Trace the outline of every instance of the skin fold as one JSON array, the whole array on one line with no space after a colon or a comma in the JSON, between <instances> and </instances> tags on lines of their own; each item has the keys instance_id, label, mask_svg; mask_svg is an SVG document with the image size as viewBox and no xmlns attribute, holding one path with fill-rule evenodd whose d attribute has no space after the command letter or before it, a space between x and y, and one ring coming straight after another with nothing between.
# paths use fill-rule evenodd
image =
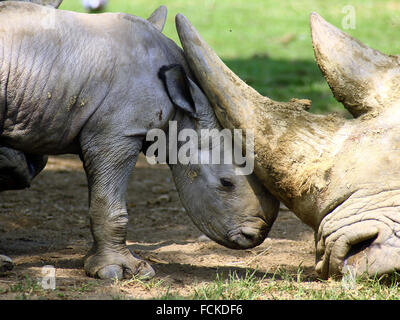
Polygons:
<instances>
[{"instance_id":1,"label":"skin fold","mask_svg":"<svg viewBox=\"0 0 400 320\"><path fill-rule=\"evenodd\" d=\"M157 128L168 132L169 121L177 121L179 129L221 128L211 107L188 67L182 50L160 32L165 22L166 9L162 6L147 20L121 13L109 13L94 15L69 12L30 3L6 2L0 4L0 145L16 151L22 169L31 163L32 156L28 156L24 162L23 154L38 156L71 153L80 155L88 181L90 222L94 243L84 260L85 271L90 276L104 278L119 278L137 276L148 278L154 275L154 271L148 263L132 255L126 245L128 217L125 202L126 185L140 152L146 152L149 145L145 138L149 130ZM238 176L234 173L236 164L212 165L177 165L170 166L182 203L195 224L208 236L222 245L237 249L249 248L260 244L266 236L277 215L279 203L261 184L256 176ZM0 259L0 263L9 265L9 261ZM222 185L229 179L230 187ZM197 172L194 180L192 172Z\"/></svg>"}]
</instances>

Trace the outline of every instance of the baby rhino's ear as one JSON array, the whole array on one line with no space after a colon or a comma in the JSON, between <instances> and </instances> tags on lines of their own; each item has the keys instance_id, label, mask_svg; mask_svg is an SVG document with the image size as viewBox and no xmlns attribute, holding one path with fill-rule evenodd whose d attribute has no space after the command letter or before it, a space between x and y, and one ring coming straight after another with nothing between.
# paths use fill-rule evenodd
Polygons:
<instances>
[{"instance_id":1,"label":"baby rhino's ear","mask_svg":"<svg viewBox=\"0 0 400 320\"><path fill-rule=\"evenodd\" d=\"M160 69L159 75L165 86L171 101L178 107L183 110L193 118L198 119L204 114L204 107L208 106L208 101L204 94L201 90L192 80L188 78L182 66L175 64L173 65L165 66Z\"/></svg>"},{"instance_id":2,"label":"baby rhino's ear","mask_svg":"<svg viewBox=\"0 0 400 320\"><path fill-rule=\"evenodd\" d=\"M147 20L151 23L152 23L161 33L163 29L166 21L167 15L167 9L164 5L161 6L155 10Z\"/></svg>"}]
</instances>

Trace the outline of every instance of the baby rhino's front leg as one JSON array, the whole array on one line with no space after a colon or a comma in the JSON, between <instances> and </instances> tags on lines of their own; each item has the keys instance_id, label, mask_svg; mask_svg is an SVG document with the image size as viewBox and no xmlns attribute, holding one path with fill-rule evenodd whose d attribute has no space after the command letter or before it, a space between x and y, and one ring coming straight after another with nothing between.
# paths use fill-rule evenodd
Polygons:
<instances>
[{"instance_id":1,"label":"baby rhino's front leg","mask_svg":"<svg viewBox=\"0 0 400 320\"><path fill-rule=\"evenodd\" d=\"M151 278L156 273L148 263L133 256L126 245L126 240L128 217L125 202L125 192L128 179L137 159L142 144L141 140L123 137L110 142L110 138L97 137L90 141L91 148L82 148L84 165L88 180L90 203L89 212L90 216L91 230L94 240L93 246L85 258L84 269L89 276L105 279L116 278L120 279L135 276L143 278ZM98 143L97 147L93 147L94 143Z\"/></svg>"}]
</instances>

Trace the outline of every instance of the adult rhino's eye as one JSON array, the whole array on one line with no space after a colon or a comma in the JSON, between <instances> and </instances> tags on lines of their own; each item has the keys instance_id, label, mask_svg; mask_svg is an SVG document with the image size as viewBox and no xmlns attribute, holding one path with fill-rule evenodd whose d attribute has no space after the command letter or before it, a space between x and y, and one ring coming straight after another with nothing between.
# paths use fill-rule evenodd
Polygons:
<instances>
[{"instance_id":1,"label":"adult rhino's eye","mask_svg":"<svg viewBox=\"0 0 400 320\"><path fill-rule=\"evenodd\" d=\"M233 187L234 185L230 180L225 178L221 178L220 181L221 185L225 187Z\"/></svg>"}]
</instances>

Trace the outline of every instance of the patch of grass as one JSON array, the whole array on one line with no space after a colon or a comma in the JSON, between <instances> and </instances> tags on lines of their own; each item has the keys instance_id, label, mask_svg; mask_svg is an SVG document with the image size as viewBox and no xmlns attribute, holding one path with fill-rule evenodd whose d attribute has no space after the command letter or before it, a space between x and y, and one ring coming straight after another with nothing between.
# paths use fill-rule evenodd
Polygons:
<instances>
[{"instance_id":1,"label":"patch of grass","mask_svg":"<svg viewBox=\"0 0 400 320\"><path fill-rule=\"evenodd\" d=\"M226 59L224 62L248 84L255 89L261 94L278 101L288 101L293 97L301 99L308 99L312 100L312 111L316 113L335 112L344 112L345 110L334 98L330 91L329 87L321 75L321 73L314 61L308 60L296 60L274 59L270 57L255 56L247 59Z\"/></svg>"},{"instance_id":2,"label":"patch of grass","mask_svg":"<svg viewBox=\"0 0 400 320\"><path fill-rule=\"evenodd\" d=\"M118 300L135 299L135 292L138 290L144 290L148 292L156 292L165 291L165 293L160 295L157 299L166 300L174 300L174 296L170 294L170 285L165 284L164 279L158 278L153 278L146 280L144 280L139 277L132 277L131 279L123 280L114 279L113 285L119 292L113 295L111 299ZM179 299L179 297L176 298Z\"/></svg>"},{"instance_id":3,"label":"patch of grass","mask_svg":"<svg viewBox=\"0 0 400 320\"><path fill-rule=\"evenodd\" d=\"M321 280L317 282L304 281L299 273L295 276L287 274L285 270L278 271L279 279L274 277L267 282L264 291L266 299L290 299L313 300L396 300L400 299L400 289L398 279L398 275L393 276L391 282L378 277L370 278L362 276L349 281L345 279L341 281L329 280L325 281Z\"/></svg>"},{"instance_id":4,"label":"patch of grass","mask_svg":"<svg viewBox=\"0 0 400 320\"><path fill-rule=\"evenodd\" d=\"M184 300L191 299L186 297L175 293L171 292L171 286L168 286L164 294L163 294L156 298L156 299L161 300Z\"/></svg>"},{"instance_id":5,"label":"patch of grass","mask_svg":"<svg viewBox=\"0 0 400 320\"><path fill-rule=\"evenodd\" d=\"M194 294L189 298L197 300L252 300L261 298L262 292L262 285L263 279L255 277L256 270L253 271L247 270L244 276L240 276L235 272L229 273L227 281L226 279L225 281L223 275L217 273L215 281L208 284L202 285L194 289Z\"/></svg>"},{"instance_id":6,"label":"patch of grass","mask_svg":"<svg viewBox=\"0 0 400 320\"><path fill-rule=\"evenodd\" d=\"M93 292L99 284L98 282L93 281L90 281L86 282L82 282L80 285L74 284L72 291L74 291L82 294L90 292Z\"/></svg>"},{"instance_id":7,"label":"patch of grass","mask_svg":"<svg viewBox=\"0 0 400 320\"><path fill-rule=\"evenodd\" d=\"M146 290L157 289L163 286L164 280L162 279L156 278L152 278L148 280L144 280L138 277L132 277L131 279L125 280L115 280L115 285L119 286L120 287L132 287L139 286L145 289Z\"/></svg>"},{"instance_id":8,"label":"patch of grass","mask_svg":"<svg viewBox=\"0 0 400 320\"><path fill-rule=\"evenodd\" d=\"M41 294L43 294L44 291L41 285L37 279L30 278L28 275L25 275L23 279L19 280L18 282L14 284L9 286L8 291L16 294L15 297L16 300L25 300L30 298L33 296L37 296Z\"/></svg>"},{"instance_id":9,"label":"patch of grass","mask_svg":"<svg viewBox=\"0 0 400 320\"><path fill-rule=\"evenodd\" d=\"M225 275L217 271L214 281L205 283L195 284L191 293L184 295L179 294L171 289L171 285L162 279L153 279L146 281L134 278L129 280L116 281L114 285L120 290L105 293L108 298L116 300L134 299L131 293L127 294L130 290L144 289L150 291L155 290L161 294L153 296L156 300L279 300L286 299L309 300L400 300L400 274L395 274L390 277L379 277L369 278L365 277L351 278L345 278L341 281L329 280L319 280L311 279L304 275L303 267L299 266L295 272L290 272L284 268L279 268L272 274L260 274L259 270L247 269L242 272L232 271ZM68 291L62 292L57 290L53 291L44 290L38 281L26 275L24 278L9 287L7 291L15 294L14 299L20 300L31 299L47 299L54 295L61 299L71 296ZM73 288L71 292L75 292L84 295L94 292L96 283L92 282L85 282ZM122 290L129 289L129 291Z\"/></svg>"},{"instance_id":10,"label":"patch of grass","mask_svg":"<svg viewBox=\"0 0 400 320\"><path fill-rule=\"evenodd\" d=\"M330 280L322 280L308 279L303 274L303 270L300 265L295 273L290 273L286 269L282 268L277 269L272 276L265 275L262 277L256 276L256 270L246 270L245 275L240 275L234 271L229 273L227 277L218 272L214 281L208 283L204 283L194 286L192 294L184 296L171 292L168 286L166 293L156 299L171 300L187 299L192 300L283 300L287 299L308 300L400 300L400 291L399 276L395 275L390 281L377 277L373 278L359 277L350 282Z\"/></svg>"}]
</instances>

